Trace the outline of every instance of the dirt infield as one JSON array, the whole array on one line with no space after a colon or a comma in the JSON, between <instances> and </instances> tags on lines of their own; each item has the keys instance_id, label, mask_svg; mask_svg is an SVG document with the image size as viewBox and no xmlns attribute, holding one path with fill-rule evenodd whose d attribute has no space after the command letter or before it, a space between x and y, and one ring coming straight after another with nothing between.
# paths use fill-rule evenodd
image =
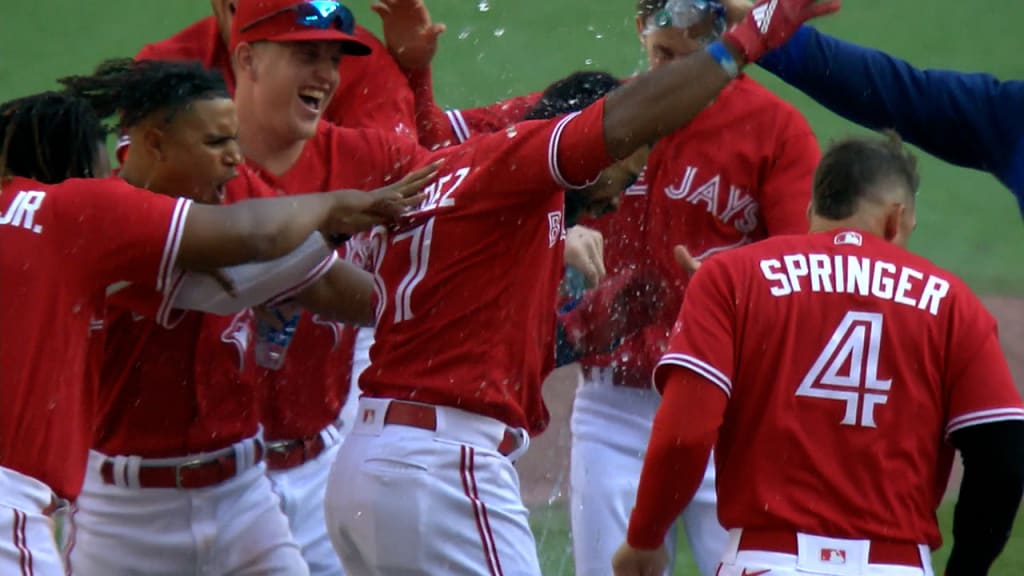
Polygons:
<instances>
[{"instance_id":1,"label":"dirt infield","mask_svg":"<svg viewBox=\"0 0 1024 576\"><path fill-rule=\"evenodd\" d=\"M529 452L518 464L524 499L530 506L552 503L567 496L570 439L568 423L575 388L578 381L578 371L574 365L555 371L545 385L544 393L551 413L551 427L541 436L532 440ZM1001 342L1006 353L1016 383L1024 394L1024 299L1001 297L985 298L985 304L999 321Z\"/></svg>"}]
</instances>

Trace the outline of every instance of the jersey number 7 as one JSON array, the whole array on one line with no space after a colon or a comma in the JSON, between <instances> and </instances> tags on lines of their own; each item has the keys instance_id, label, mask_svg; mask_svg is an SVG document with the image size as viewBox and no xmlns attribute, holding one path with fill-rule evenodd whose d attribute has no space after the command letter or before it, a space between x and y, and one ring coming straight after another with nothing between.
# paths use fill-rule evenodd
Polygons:
<instances>
[{"instance_id":1,"label":"jersey number 7","mask_svg":"<svg viewBox=\"0 0 1024 576\"><path fill-rule=\"evenodd\" d=\"M846 405L841 425L875 427L874 410L877 405L886 403L892 380L879 379L879 363L883 326L883 315L878 313L848 311L802 381L796 393L797 396L844 401Z\"/></svg>"},{"instance_id":2,"label":"jersey number 7","mask_svg":"<svg viewBox=\"0 0 1024 576\"><path fill-rule=\"evenodd\" d=\"M409 242L409 270L396 287L394 298L394 324L413 318L411 300L414 289L425 277L429 264L430 249L433 233L435 218L431 217L422 224L395 235L389 240L390 233L383 227L376 228L371 235L369 254L374 270L374 288L377 298L376 318L379 323L388 303L388 294L385 282L381 274L381 267L389 244L393 246Z\"/></svg>"}]
</instances>

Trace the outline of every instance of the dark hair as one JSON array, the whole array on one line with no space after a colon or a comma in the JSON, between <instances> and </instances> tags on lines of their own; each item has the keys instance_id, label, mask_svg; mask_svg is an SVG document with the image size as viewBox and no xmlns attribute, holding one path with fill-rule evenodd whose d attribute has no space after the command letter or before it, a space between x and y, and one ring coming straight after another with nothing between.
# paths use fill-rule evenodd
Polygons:
<instances>
[{"instance_id":1,"label":"dark hair","mask_svg":"<svg viewBox=\"0 0 1024 576\"><path fill-rule=\"evenodd\" d=\"M637 16L641 18L641 20L645 20L653 14L663 9L667 3L667 0L637 0L636 9Z\"/></svg>"},{"instance_id":2,"label":"dark hair","mask_svg":"<svg viewBox=\"0 0 1024 576\"><path fill-rule=\"evenodd\" d=\"M535 120L552 118L580 110L592 104L621 85L621 81L614 76L606 72L596 71L578 71L552 84L546 88L537 104L527 114L523 120Z\"/></svg>"},{"instance_id":3,"label":"dark hair","mask_svg":"<svg viewBox=\"0 0 1024 576\"><path fill-rule=\"evenodd\" d=\"M99 117L86 101L68 94L50 91L13 100L0 104L0 136L3 140L0 146L0 181L15 176L30 178L46 184L54 184L70 178L90 178L106 135L106 131Z\"/></svg>"},{"instance_id":4,"label":"dark hair","mask_svg":"<svg viewBox=\"0 0 1024 576\"><path fill-rule=\"evenodd\" d=\"M854 215L862 200L878 200L886 193L880 185L895 182L903 187L912 201L920 184L916 166L916 159L895 132L887 132L883 138L873 137L852 137L833 143L820 161L814 177L813 200L814 213L832 220L842 220Z\"/></svg>"},{"instance_id":5,"label":"dark hair","mask_svg":"<svg viewBox=\"0 0 1024 576\"><path fill-rule=\"evenodd\" d=\"M224 79L219 72L205 69L198 61L134 61L130 59L111 59L100 64L93 75L85 76L73 76L60 79L60 83L70 92L88 100L102 119L119 115L121 128L129 128L155 113L164 112L164 122L170 122L176 114L198 100L221 98L230 98Z\"/></svg>"}]
</instances>

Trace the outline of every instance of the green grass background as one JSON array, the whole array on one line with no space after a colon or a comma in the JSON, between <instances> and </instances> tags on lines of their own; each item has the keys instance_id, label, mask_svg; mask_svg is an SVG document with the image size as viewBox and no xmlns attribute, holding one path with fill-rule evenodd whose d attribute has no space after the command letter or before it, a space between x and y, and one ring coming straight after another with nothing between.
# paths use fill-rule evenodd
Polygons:
<instances>
[{"instance_id":1,"label":"green grass background","mask_svg":"<svg viewBox=\"0 0 1024 576\"><path fill-rule=\"evenodd\" d=\"M485 104L507 96L541 89L549 82L579 68L604 69L623 76L640 71L646 66L633 29L632 0L427 0L436 20L448 24L434 69L438 100L448 106L466 107ZM4 2L0 14L0 101L52 87L57 76L88 71L103 58L133 55L143 44L171 34L209 12L207 0L51 0L47 2ZM847 0L841 14L819 24L821 28L843 38L882 49L922 66L990 72L1004 78L1024 78L1021 31L1024 26L1024 5L1018 0L989 0L980 3L957 0ZM1024 225L1010 194L988 175L956 168L924 156L921 167L923 177L918 230L911 247L962 276L980 293L1024 295ZM558 506L535 512L535 525L547 574L568 574L572 570L565 510ZM804 112L823 144L847 134L862 132L756 69L752 73ZM993 574L1024 574L1024 535L1020 526ZM380 26L364 0L352 5L360 22L377 31ZM943 525L948 535L952 512L951 504L940 510ZM693 574L691 562L679 562L676 574ZM943 566L948 547L937 553L937 566Z\"/></svg>"}]
</instances>

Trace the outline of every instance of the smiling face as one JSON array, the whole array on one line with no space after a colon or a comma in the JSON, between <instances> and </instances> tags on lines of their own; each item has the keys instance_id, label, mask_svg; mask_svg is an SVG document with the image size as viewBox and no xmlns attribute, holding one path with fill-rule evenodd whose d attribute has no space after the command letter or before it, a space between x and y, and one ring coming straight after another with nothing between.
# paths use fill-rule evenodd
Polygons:
<instances>
[{"instance_id":1,"label":"smiling face","mask_svg":"<svg viewBox=\"0 0 1024 576\"><path fill-rule=\"evenodd\" d=\"M238 123L234 103L226 97L195 101L187 109L176 114L169 123L160 128L150 128L143 138L155 159L149 185L152 190L170 195L187 197L201 203L216 204L223 202L225 184L237 174L237 167L242 160L237 140Z\"/></svg>"},{"instance_id":2,"label":"smiling face","mask_svg":"<svg viewBox=\"0 0 1024 576\"><path fill-rule=\"evenodd\" d=\"M255 44L241 44L236 51L237 71L239 90L247 90L251 98L245 98L246 105L252 107L247 116L259 116L270 136L288 141L309 139L315 135L317 125L339 82L339 64L344 51L340 42L311 41L306 42L259 42Z\"/></svg>"}]
</instances>

